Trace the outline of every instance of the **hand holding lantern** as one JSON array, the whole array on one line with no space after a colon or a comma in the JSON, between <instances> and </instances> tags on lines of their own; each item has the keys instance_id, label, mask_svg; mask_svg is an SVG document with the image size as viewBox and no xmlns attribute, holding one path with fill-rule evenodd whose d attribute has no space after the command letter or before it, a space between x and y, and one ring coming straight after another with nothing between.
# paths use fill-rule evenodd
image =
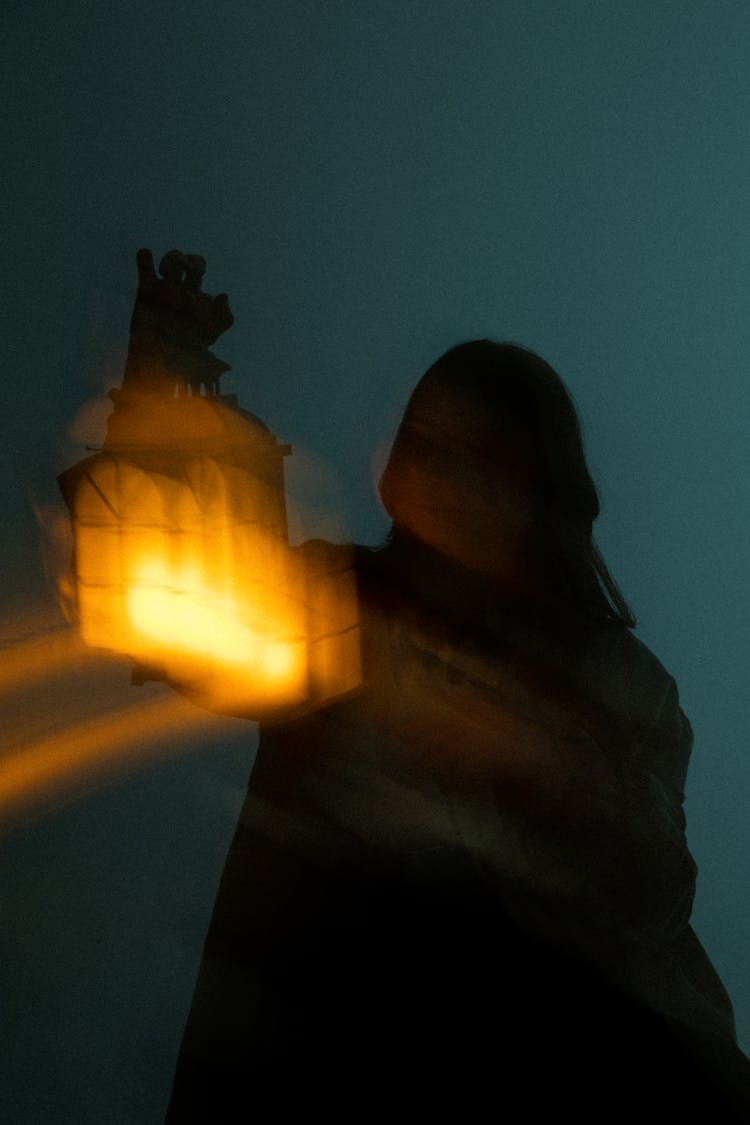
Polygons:
<instances>
[{"instance_id":1,"label":"hand holding lantern","mask_svg":"<svg viewBox=\"0 0 750 1125\"><path fill-rule=\"evenodd\" d=\"M234 396L220 395L217 382L228 366L207 349L233 321L226 296L212 297L200 290L205 260L172 251L161 260L158 279L149 250L138 254L139 284L132 320L128 360L121 390L109 392L115 404L102 451L67 470L59 479L74 529L77 604L82 635L88 644L124 653L136 660L135 682L157 677L184 688L193 699L213 709L256 717L312 706L358 685L359 649L353 573L339 558L329 568L317 561L315 575L303 561L309 556L288 546L282 459L290 452L257 417L237 407Z\"/></svg>"}]
</instances>

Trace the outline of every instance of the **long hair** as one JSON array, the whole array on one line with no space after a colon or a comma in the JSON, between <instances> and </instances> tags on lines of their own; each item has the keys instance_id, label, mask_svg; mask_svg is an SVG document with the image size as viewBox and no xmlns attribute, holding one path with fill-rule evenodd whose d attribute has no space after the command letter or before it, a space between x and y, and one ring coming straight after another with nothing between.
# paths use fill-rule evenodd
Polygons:
<instances>
[{"instance_id":1,"label":"long hair","mask_svg":"<svg viewBox=\"0 0 750 1125\"><path fill-rule=\"evenodd\" d=\"M412 394L380 484L381 499L399 530L397 463L409 445L411 424L437 396L448 394L457 402L471 399L489 419L522 435L536 465L533 488L546 584L559 600L588 617L615 621L632 629L636 621L594 542L592 528L600 509L598 494L586 463L580 426L573 400L558 373L540 356L521 346L484 339L464 343L449 350L425 373Z\"/></svg>"}]
</instances>

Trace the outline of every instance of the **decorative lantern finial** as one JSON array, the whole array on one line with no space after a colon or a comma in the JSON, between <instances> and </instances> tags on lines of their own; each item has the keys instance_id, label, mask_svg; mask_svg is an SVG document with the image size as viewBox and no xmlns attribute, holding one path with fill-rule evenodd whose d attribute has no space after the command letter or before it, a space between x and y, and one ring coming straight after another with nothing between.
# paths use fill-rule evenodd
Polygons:
<instances>
[{"instance_id":1,"label":"decorative lantern finial","mask_svg":"<svg viewBox=\"0 0 750 1125\"><path fill-rule=\"evenodd\" d=\"M213 297L200 289L207 263L201 255L184 255L180 250L170 250L161 260L157 277L151 250L142 248L138 253L138 290L131 320L129 349L122 389L171 395L185 393L200 394L203 388L207 397L218 398L220 376L231 367L212 353L209 348L234 322L225 292Z\"/></svg>"}]
</instances>

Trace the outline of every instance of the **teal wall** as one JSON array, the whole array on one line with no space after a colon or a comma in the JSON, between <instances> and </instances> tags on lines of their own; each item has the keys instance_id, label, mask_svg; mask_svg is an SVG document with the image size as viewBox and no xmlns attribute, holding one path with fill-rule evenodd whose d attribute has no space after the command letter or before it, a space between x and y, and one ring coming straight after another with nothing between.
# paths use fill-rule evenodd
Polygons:
<instances>
[{"instance_id":1,"label":"teal wall","mask_svg":"<svg viewBox=\"0 0 750 1125\"><path fill-rule=\"evenodd\" d=\"M639 619L639 634L674 674L697 736L688 794L689 839L701 870L694 923L734 998L742 1046L750 1048L750 993L746 954L750 930L747 728L748 410L750 403L750 269L748 260L750 7L730 0L590 0L401 0L101 3L6 3L0 35L6 257L3 271L0 498L5 576L0 602L7 622L51 613L33 507L55 502L55 477L98 433L79 418L121 374L139 246L200 252L208 258L207 289L229 291L237 323L216 350L234 366L224 384L298 451L289 487L315 493L359 541L377 543L387 528L372 483L409 390L422 370L447 346L478 334L519 341L541 352L564 375L580 409L591 467L602 494L599 544ZM20 907L14 941L27 943L15 1003L25 1048L10 1045L19 1107L32 1121L44 1098L58 1098L59 1121L103 1121L159 1121L206 915L254 742L252 732L232 731L218 754L207 747L109 786L14 832L5 854L5 885L35 904L39 926ZM178 956L162 886L177 879L190 943ZM128 1064L137 1078L136 1108L124 1094ZM96 866L83 857L93 837ZM174 805L193 810L175 823Z\"/></svg>"}]
</instances>

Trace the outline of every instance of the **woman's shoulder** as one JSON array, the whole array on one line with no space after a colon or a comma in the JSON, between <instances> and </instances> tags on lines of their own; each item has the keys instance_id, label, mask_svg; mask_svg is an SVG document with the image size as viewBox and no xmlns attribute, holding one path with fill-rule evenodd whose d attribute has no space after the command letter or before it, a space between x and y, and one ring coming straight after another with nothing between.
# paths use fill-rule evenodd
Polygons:
<instances>
[{"instance_id":1,"label":"woman's shoulder","mask_svg":"<svg viewBox=\"0 0 750 1125\"><path fill-rule=\"evenodd\" d=\"M593 674L609 681L611 690L617 690L631 709L657 722L660 716L673 712L678 705L678 690L675 678L655 652L628 628L612 621L599 631L593 646L592 656Z\"/></svg>"}]
</instances>

